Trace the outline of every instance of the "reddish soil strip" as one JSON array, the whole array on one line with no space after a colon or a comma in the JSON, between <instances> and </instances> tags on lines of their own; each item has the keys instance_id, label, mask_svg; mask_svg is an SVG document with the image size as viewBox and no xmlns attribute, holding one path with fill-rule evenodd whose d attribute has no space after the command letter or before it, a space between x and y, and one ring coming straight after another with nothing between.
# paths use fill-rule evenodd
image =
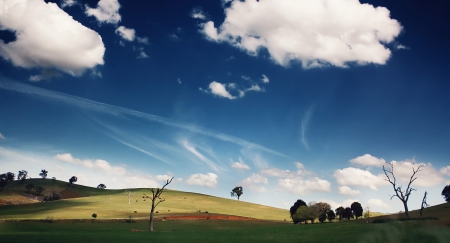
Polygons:
<instances>
[{"instance_id":1,"label":"reddish soil strip","mask_svg":"<svg viewBox=\"0 0 450 243\"><path fill-rule=\"evenodd\" d=\"M168 221L175 220L225 220L236 220L255 221L259 221L258 219L246 217L229 215L204 214L206 215L174 215L158 217L159 220L170 220Z\"/></svg>"}]
</instances>

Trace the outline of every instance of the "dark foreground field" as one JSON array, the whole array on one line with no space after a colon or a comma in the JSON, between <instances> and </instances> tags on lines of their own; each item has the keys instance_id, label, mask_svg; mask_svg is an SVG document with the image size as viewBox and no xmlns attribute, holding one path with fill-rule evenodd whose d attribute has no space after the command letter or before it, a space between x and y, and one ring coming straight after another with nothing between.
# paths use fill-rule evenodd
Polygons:
<instances>
[{"instance_id":1,"label":"dark foreground field","mask_svg":"<svg viewBox=\"0 0 450 243\"><path fill-rule=\"evenodd\" d=\"M429 222L395 222L375 224L368 224L352 222L316 224L312 225L296 225L279 222L206 220L192 220L190 221L163 221L155 222L155 232L148 232L148 222L137 222L133 223L92 221L78 222L73 221L57 222L29 222L21 221L0 223L0 236L1 242L15 243L26 242L62 242L66 243L73 242L130 242L134 243L143 242L265 242L308 242L312 243L343 242L357 243L361 242L376 243L374 242L391 243L397 242L406 243L450 243L450 231L448 227L436 226L430 226Z\"/></svg>"}]
</instances>

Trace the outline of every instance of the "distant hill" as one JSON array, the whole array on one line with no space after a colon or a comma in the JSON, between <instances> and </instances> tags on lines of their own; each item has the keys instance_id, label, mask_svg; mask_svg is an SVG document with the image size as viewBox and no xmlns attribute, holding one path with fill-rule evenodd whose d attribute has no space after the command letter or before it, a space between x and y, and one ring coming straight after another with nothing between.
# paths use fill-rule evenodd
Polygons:
<instances>
[{"instance_id":1,"label":"distant hill","mask_svg":"<svg viewBox=\"0 0 450 243\"><path fill-rule=\"evenodd\" d=\"M44 219L48 218L59 219L89 219L94 212L98 215L98 219L125 218L132 216L133 218L148 217L151 205L150 199L144 197L151 194L150 190L142 188L113 190L93 188L75 184L72 189L67 182L48 179L28 179L23 182L19 181L10 182L0 193L0 215L0 219ZM157 207L158 214L155 216L164 215L187 214L197 213L199 209L201 213L211 213L233 215L268 220L290 220L289 210L229 199L216 197L202 194L172 190L167 190L161 196L166 200ZM41 202L42 196L37 196L24 188L27 183L45 187L44 195L54 191L62 196L61 200L46 202ZM134 194L129 205L124 190L131 190Z\"/></svg>"}]
</instances>

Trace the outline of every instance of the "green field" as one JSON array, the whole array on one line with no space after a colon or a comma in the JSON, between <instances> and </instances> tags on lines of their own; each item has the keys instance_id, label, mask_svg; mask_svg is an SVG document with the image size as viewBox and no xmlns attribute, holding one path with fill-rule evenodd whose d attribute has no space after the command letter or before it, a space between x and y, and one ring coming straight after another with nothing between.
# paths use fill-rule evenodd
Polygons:
<instances>
[{"instance_id":1,"label":"green field","mask_svg":"<svg viewBox=\"0 0 450 243\"><path fill-rule=\"evenodd\" d=\"M395 242L410 243L420 242L441 243L450 242L450 204L437 205L424 210L425 220L419 220L417 210L410 213L414 220L400 221L404 214L387 215L371 218L385 223L366 223L366 219L319 224L292 224L287 210L195 193L167 190L163 195L166 201L158 206L158 213L154 226L155 232L148 232L148 215L150 207L149 199L144 200L144 194L149 195L149 189L131 189L135 193L129 205L124 190L104 190L76 185L72 188L68 187L66 182L47 180L29 180L28 183L33 183L61 193L66 199L50 202L38 203L35 196L24 189L24 184L18 181L8 184L0 195L0 235L1 242L85 242L89 241L122 242L277 242L348 242L391 243ZM175 221L165 220L168 216L181 215L205 215L206 210L209 215L216 214L244 216L259 220L249 221L217 220L210 219ZM97 220L90 217L94 212L98 215ZM131 214L132 220L127 222ZM201 213L196 212L200 207Z\"/></svg>"}]
</instances>

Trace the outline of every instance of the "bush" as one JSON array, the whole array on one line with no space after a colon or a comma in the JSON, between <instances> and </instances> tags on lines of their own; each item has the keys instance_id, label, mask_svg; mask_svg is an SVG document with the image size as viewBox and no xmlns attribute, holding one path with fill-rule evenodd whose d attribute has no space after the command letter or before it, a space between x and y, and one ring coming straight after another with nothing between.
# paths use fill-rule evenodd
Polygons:
<instances>
[{"instance_id":1,"label":"bush","mask_svg":"<svg viewBox=\"0 0 450 243\"><path fill-rule=\"evenodd\" d=\"M41 186L38 186L34 187L34 190L38 195L42 193L45 189L45 188Z\"/></svg>"},{"instance_id":2,"label":"bush","mask_svg":"<svg viewBox=\"0 0 450 243\"><path fill-rule=\"evenodd\" d=\"M95 213L93 213L92 216L95 220L97 218L97 214Z\"/></svg>"},{"instance_id":3,"label":"bush","mask_svg":"<svg viewBox=\"0 0 450 243\"><path fill-rule=\"evenodd\" d=\"M53 201L61 199L61 195L57 194L54 190L51 194L44 196L43 201Z\"/></svg>"}]
</instances>

